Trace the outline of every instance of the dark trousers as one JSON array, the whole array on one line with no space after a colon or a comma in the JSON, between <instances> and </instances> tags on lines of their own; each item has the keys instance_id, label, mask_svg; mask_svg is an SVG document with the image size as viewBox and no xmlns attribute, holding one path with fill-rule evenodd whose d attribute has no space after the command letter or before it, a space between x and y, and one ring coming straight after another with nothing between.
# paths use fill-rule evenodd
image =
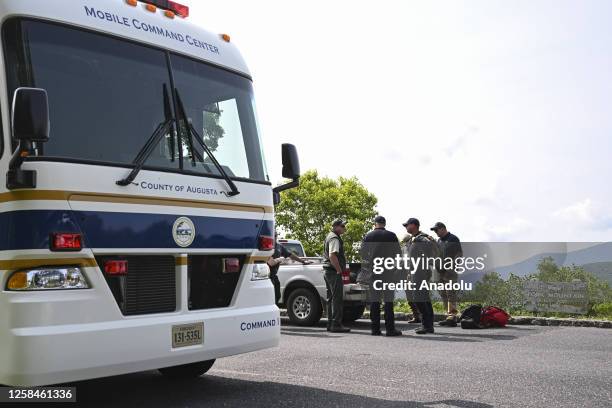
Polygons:
<instances>
[{"instance_id":1,"label":"dark trousers","mask_svg":"<svg viewBox=\"0 0 612 408\"><path fill-rule=\"evenodd\" d=\"M270 279L274 287L275 297L275 304L278 304L279 301L281 296L280 286L280 282L276 273L270 275Z\"/></svg>"},{"instance_id":2,"label":"dark trousers","mask_svg":"<svg viewBox=\"0 0 612 408\"><path fill-rule=\"evenodd\" d=\"M434 314L433 307L431 301L425 302L417 302L416 304L422 316L422 324L424 328L431 329L434 327Z\"/></svg>"},{"instance_id":3,"label":"dark trousers","mask_svg":"<svg viewBox=\"0 0 612 408\"><path fill-rule=\"evenodd\" d=\"M380 331L381 308L381 304L380 300L375 302L371 302L370 306L371 328L372 332ZM384 302L385 326L387 332L391 332L395 330L394 306L393 302Z\"/></svg>"},{"instance_id":4,"label":"dark trousers","mask_svg":"<svg viewBox=\"0 0 612 408\"><path fill-rule=\"evenodd\" d=\"M343 302L343 287L342 276L334 270L325 270L324 278L325 280L327 291L326 307L327 309L328 327L337 326L342 326Z\"/></svg>"},{"instance_id":5,"label":"dark trousers","mask_svg":"<svg viewBox=\"0 0 612 408\"><path fill-rule=\"evenodd\" d=\"M423 328L433 329L434 325L434 313L429 292L427 288L420 289L422 282L428 282L431 276L431 272L419 270L414 276L414 280L417 284L417 290L414 291L414 300L421 315Z\"/></svg>"}]
</instances>

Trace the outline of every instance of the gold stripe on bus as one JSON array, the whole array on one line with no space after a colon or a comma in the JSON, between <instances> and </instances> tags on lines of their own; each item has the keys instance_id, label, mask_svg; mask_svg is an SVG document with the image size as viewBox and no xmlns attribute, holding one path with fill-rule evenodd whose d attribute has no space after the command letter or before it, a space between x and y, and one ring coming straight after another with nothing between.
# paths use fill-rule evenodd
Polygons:
<instances>
[{"instance_id":1,"label":"gold stripe on bus","mask_svg":"<svg viewBox=\"0 0 612 408\"><path fill-rule=\"evenodd\" d=\"M45 190L24 190L5 193L0 194L0 203L15 201L48 200L68 200L86 202L117 203L126 204L152 205L215 209L233 211L258 212L273 213L273 207L248 204L235 204L198 200L194 200L174 198L155 198L144 196L113 194L107 194L80 192Z\"/></svg>"},{"instance_id":2,"label":"gold stripe on bus","mask_svg":"<svg viewBox=\"0 0 612 408\"><path fill-rule=\"evenodd\" d=\"M265 262L267 261L269 257L254 256L247 258L247 259L246 263L251 264Z\"/></svg>"},{"instance_id":3,"label":"gold stripe on bus","mask_svg":"<svg viewBox=\"0 0 612 408\"><path fill-rule=\"evenodd\" d=\"M40 259L30 259L8 260L0 260L0 270L14 270L32 268L45 266L70 265L77 265L85 267L96 267L97 265L96 260L92 258L42 258Z\"/></svg>"},{"instance_id":4,"label":"gold stripe on bus","mask_svg":"<svg viewBox=\"0 0 612 408\"><path fill-rule=\"evenodd\" d=\"M188 257L176 257L175 260L175 265L178 266L183 266L188 264Z\"/></svg>"}]
</instances>

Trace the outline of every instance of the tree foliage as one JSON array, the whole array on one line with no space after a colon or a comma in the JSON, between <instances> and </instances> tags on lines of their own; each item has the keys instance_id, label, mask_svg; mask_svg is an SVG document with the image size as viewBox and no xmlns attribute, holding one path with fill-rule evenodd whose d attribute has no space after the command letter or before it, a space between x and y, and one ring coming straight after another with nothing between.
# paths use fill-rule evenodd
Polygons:
<instances>
[{"instance_id":1,"label":"tree foliage","mask_svg":"<svg viewBox=\"0 0 612 408\"><path fill-rule=\"evenodd\" d=\"M223 112L216 103L207 106L207 108L204 112L204 123L203 121L204 129L203 135L204 142L211 151L215 152L219 145L219 140L225 136L225 130L219 123Z\"/></svg>"},{"instance_id":2,"label":"tree foliage","mask_svg":"<svg viewBox=\"0 0 612 408\"><path fill-rule=\"evenodd\" d=\"M331 229L331 225L334 219L341 218L347 221L347 232L343 237L348 260L356 259L358 252L354 244L360 243L364 235L372 226L376 211L377 198L362 185L357 178L340 178L336 180L326 177L321 177L314 169L301 176L299 187L281 192L281 202L276 209L276 223L288 238L300 240L304 247L307 255L312 256L323 253L323 246L325 237Z\"/></svg>"}]
</instances>

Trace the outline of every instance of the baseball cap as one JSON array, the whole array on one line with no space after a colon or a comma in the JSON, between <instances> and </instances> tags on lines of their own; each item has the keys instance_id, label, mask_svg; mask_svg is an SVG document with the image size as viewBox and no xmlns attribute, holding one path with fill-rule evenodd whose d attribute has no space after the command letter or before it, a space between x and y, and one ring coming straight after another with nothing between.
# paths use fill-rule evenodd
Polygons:
<instances>
[{"instance_id":1,"label":"baseball cap","mask_svg":"<svg viewBox=\"0 0 612 408\"><path fill-rule=\"evenodd\" d=\"M386 224L386 220L385 217L379 215L375 217L374 222L378 224Z\"/></svg>"},{"instance_id":2,"label":"baseball cap","mask_svg":"<svg viewBox=\"0 0 612 408\"><path fill-rule=\"evenodd\" d=\"M418 228L420 225L420 223L418 219L414 218L409 218L406 222L401 225L406 226L410 224L415 224Z\"/></svg>"},{"instance_id":3,"label":"baseball cap","mask_svg":"<svg viewBox=\"0 0 612 408\"><path fill-rule=\"evenodd\" d=\"M339 218L337 219L335 219L332 223L332 227L336 227L342 225L340 226L345 226L346 224L347 223L343 220Z\"/></svg>"},{"instance_id":4,"label":"baseball cap","mask_svg":"<svg viewBox=\"0 0 612 408\"><path fill-rule=\"evenodd\" d=\"M430 228L431 231L435 231L442 228L446 229L446 227L444 223L440 222L436 222L434 226Z\"/></svg>"}]
</instances>

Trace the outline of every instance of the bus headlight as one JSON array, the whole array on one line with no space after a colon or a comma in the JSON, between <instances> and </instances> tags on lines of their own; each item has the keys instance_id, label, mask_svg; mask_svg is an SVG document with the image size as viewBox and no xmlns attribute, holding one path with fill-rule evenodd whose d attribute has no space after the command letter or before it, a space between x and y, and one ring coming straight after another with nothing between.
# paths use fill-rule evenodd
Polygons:
<instances>
[{"instance_id":1,"label":"bus headlight","mask_svg":"<svg viewBox=\"0 0 612 408\"><path fill-rule=\"evenodd\" d=\"M15 272L9 277L7 285L7 290L16 291L52 290L75 289L85 289L89 287L79 267L49 267Z\"/></svg>"},{"instance_id":2,"label":"bus headlight","mask_svg":"<svg viewBox=\"0 0 612 408\"><path fill-rule=\"evenodd\" d=\"M269 279L270 270L268 265L265 263L255 263L253 266L252 276L251 280L258 280Z\"/></svg>"}]
</instances>

